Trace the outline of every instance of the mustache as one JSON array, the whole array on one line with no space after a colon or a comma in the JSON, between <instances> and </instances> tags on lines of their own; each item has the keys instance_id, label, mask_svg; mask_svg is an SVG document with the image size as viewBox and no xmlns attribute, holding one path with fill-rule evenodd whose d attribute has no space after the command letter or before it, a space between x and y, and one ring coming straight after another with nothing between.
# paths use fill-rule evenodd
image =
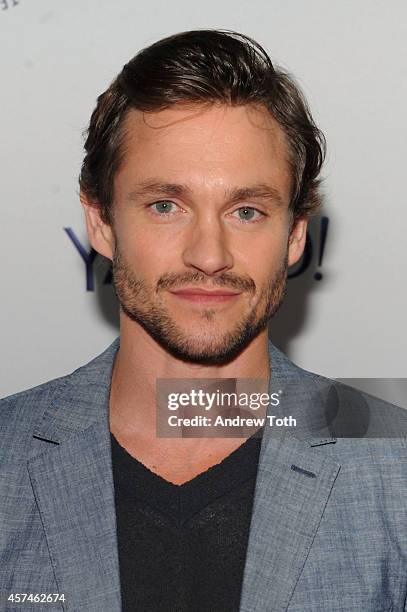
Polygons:
<instances>
[{"instance_id":1,"label":"mustache","mask_svg":"<svg viewBox=\"0 0 407 612\"><path fill-rule=\"evenodd\" d=\"M157 283L157 291L164 290L170 290L175 288L179 289L183 286L198 285L203 288L228 288L251 293L255 293L256 289L256 283L250 278L241 278L228 274L224 274L220 276L209 278L204 274L199 272L187 272L183 274L177 274L175 273L166 275L160 278Z\"/></svg>"}]
</instances>

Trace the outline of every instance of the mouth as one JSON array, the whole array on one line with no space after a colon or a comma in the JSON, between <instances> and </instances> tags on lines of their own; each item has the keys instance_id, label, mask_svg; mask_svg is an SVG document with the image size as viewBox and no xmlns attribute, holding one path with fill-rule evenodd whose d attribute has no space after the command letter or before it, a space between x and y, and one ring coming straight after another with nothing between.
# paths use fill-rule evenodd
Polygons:
<instances>
[{"instance_id":1,"label":"mouth","mask_svg":"<svg viewBox=\"0 0 407 612\"><path fill-rule=\"evenodd\" d=\"M225 289L206 290L199 288L186 288L176 291L170 291L170 293L181 299L196 302L202 302L206 303L209 302L214 303L231 301L241 294L241 292L230 291Z\"/></svg>"}]
</instances>

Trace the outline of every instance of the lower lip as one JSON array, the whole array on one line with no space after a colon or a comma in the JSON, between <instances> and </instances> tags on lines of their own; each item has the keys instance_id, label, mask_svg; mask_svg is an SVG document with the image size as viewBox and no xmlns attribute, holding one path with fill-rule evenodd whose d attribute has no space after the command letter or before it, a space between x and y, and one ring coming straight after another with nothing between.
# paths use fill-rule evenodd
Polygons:
<instances>
[{"instance_id":1,"label":"lower lip","mask_svg":"<svg viewBox=\"0 0 407 612\"><path fill-rule=\"evenodd\" d=\"M226 302L238 297L240 294L219 295L215 294L212 295L208 294L179 293L178 293L172 293L180 298L190 301L195 302L211 303Z\"/></svg>"}]
</instances>

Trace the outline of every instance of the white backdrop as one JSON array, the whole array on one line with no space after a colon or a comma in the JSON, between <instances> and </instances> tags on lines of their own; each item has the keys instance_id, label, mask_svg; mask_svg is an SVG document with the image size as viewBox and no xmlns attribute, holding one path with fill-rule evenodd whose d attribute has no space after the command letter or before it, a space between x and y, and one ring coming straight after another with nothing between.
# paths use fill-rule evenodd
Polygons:
<instances>
[{"instance_id":1,"label":"white backdrop","mask_svg":"<svg viewBox=\"0 0 407 612\"><path fill-rule=\"evenodd\" d=\"M83 135L98 94L104 90L126 62L142 47L172 33L196 28L217 27L237 30L256 38L268 51L273 60L295 74L308 97L315 119L328 138L328 160L324 171L326 200L324 213L330 220L322 266L318 267L319 221L313 227L313 258L305 273L289 281L288 299L272 324L272 337L300 366L333 377L362 377L405 378L407 290L405 284L407 208L405 192L407 68L407 3L403 0L324 1L233 0L197 2L186 0L136 2L132 0L83 0L76 2L47 0L1 0L0 7L1 95L0 131L1 137L1 253L2 269L0 397L69 372L102 351L118 333L112 286L103 285L100 262L95 292L86 291L85 263L63 228L70 227L87 250L88 246L78 196L77 178L83 155ZM313 278L318 270L324 275L320 282Z\"/></svg>"}]
</instances>

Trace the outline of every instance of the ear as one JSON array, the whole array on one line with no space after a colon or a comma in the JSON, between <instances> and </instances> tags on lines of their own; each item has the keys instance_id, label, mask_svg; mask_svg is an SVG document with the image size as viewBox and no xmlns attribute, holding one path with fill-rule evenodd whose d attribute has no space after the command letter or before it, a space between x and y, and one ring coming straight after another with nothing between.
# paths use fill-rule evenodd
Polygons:
<instances>
[{"instance_id":1,"label":"ear","mask_svg":"<svg viewBox=\"0 0 407 612\"><path fill-rule=\"evenodd\" d=\"M306 219L299 218L294 224L291 230L289 238L288 251L288 265L290 266L296 263L301 257L305 248L307 227L308 223Z\"/></svg>"},{"instance_id":2,"label":"ear","mask_svg":"<svg viewBox=\"0 0 407 612\"><path fill-rule=\"evenodd\" d=\"M114 245L114 237L111 225L107 224L102 218L101 213L101 206L96 202L91 202L81 190L80 195L80 200L84 210L88 237L91 245L97 252L111 260L113 255Z\"/></svg>"}]
</instances>

